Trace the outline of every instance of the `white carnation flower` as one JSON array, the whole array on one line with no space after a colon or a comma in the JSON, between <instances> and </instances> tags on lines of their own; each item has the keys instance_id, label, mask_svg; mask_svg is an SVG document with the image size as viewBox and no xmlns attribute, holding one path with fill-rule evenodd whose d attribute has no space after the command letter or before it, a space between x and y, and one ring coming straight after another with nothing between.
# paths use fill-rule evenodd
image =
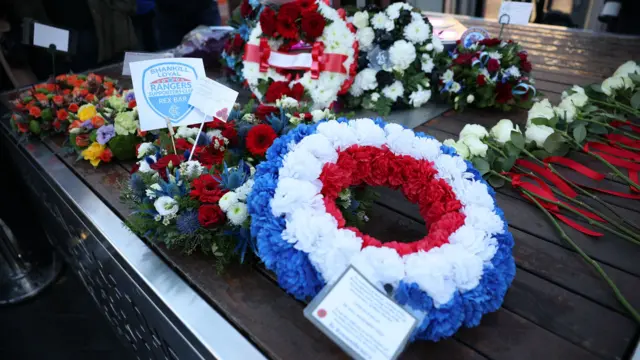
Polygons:
<instances>
[{"instance_id":1,"label":"white carnation flower","mask_svg":"<svg viewBox=\"0 0 640 360\"><path fill-rule=\"evenodd\" d=\"M467 145L465 144L461 141L456 142L456 141L452 139L448 139L443 142L443 144L452 147L456 150L457 154L459 155L465 159L469 159L470 155L470 151Z\"/></svg>"},{"instance_id":2,"label":"white carnation flower","mask_svg":"<svg viewBox=\"0 0 640 360\"><path fill-rule=\"evenodd\" d=\"M389 58L395 69L401 70L405 70L412 64L416 57L416 51L414 45L404 40L398 40L390 47L389 52Z\"/></svg>"},{"instance_id":3,"label":"white carnation flower","mask_svg":"<svg viewBox=\"0 0 640 360\"><path fill-rule=\"evenodd\" d=\"M395 81L395 82L388 86L387 86L381 90L384 96L395 102L398 98L403 96L404 90L403 84L399 81Z\"/></svg>"},{"instance_id":4,"label":"white carnation flower","mask_svg":"<svg viewBox=\"0 0 640 360\"><path fill-rule=\"evenodd\" d=\"M361 11L363 12L358 11L353 15L353 19L352 22L357 29L363 29L369 26L369 15L367 11Z\"/></svg>"},{"instance_id":5,"label":"white carnation flower","mask_svg":"<svg viewBox=\"0 0 640 360\"><path fill-rule=\"evenodd\" d=\"M168 196L161 196L154 202L154 206L159 215L164 216L170 216L174 215L178 212L179 208L177 201L172 198Z\"/></svg>"},{"instance_id":6,"label":"white carnation flower","mask_svg":"<svg viewBox=\"0 0 640 360\"><path fill-rule=\"evenodd\" d=\"M428 39L431 29L424 21L420 20L421 21L413 21L405 27L404 32L404 37L408 40L415 44L421 43Z\"/></svg>"},{"instance_id":7,"label":"white carnation flower","mask_svg":"<svg viewBox=\"0 0 640 360\"><path fill-rule=\"evenodd\" d=\"M232 205L238 202L237 194L233 191L229 191L222 196L219 201L218 204L222 210L226 212Z\"/></svg>"},{"instance_id":8,"label":"white carnation flower","mask_svg":"<svg viewBox=\"0 0 640 360\"><path fill-rule=\"evenodd\" d=\"M364 27L366 28L359 29L356 34L356 37L358 41L360 49L364 51L370 50L372 46L373 42L375 38L375 34L374 30L370 27Z\"/></svg>"},{"instance_id":9,"label":"white carnation flower","mask_svg":"<svg viewBox=\"0 0 640 360\"><path fill-rule=\"evenodd\" d=\"M200 129L196 128L192 128L185 126L180 126L177 131L175 137L178 138L190 138L194 139L197 135Z\"/></svg>"},{"instance_id":10,"label":"white carnation flower","mask_svg":"<svg viewBox=\"0 0 640 360\"><path fill-rule=\"evenodd\" d=\"M489 134L485 127L482 126L477 124L466 124L461 131L459 135L459 138L461 138L469 136L478 137L476 138L482 139L488 136Z\"/></svg>"},{"instance_id":11,"label":"white carnation flower","mask_svg":"<svg viewBox=\"0 0 640 360\"><path fill-rule=\"evenodd\" d=\"M515 129L512 121L508 119L501 119L495 126L491 128L490 132L491 138L492 136L497 143L503 144L510 140L512 131L521 132L516 124Z\"/></svg>"},{"instance_id":12,"label":"white carnation flower","mask_svg":"<svg viewBox=\"0 0 640 360\"><path fill-rule=\"evenodd\" d=\"M392 21L382 12L380 12L373 16L371 20L371 24L374 29L379 29L389 31L393 30L393 21ZM390 22L391 26L390 30L388 27Z\"/></svg>"},{"instance_id":13,"label":"white carnation flower","mask_svg":"<svg viewBox=\"0 0 640 360\"><path fill-rule=\"evenodd\" d=\"M247 205L241 202L237 202L229 207L228 211L225 212L230 222L234 225L238 226L243 224L247 218L248 214Z\"/></svg>"},{"instance_id":14,"label":"white carnation flower","mask_svg":"<svg viewBox=\"0 0 640 360\"><path fill-rule=\"evenodd\" d=\"M431 73L435 65L432 57L425 53L421 55L421 68L423 72L427 73Z\"/></svg>"},{"instance_id":15,"label":"white carnation flower","mask_svg":"<svg viewBox=\"0 0 640 360\"><path fill-rule=\"evenodd\" d=\"M545 141L550 135L554 133L554 129L548 126L542 125L536 125L532 124L527 126L525 133L525 138L527 142L531 142L531 141L535 142L538 147L542 148Z\"/></svg>"},{"instance_id":16,"label":"white carnation flower","mask_svg":"<svg viewBox=\"0 0 640 360\"><path fill-rule=\"evenodd\" d=\"M475 156L485 157L488 149L488 145L481 141L479 137L473 136L467 136L461 138L462 143L466 145L469 149L470 155Z\"/></svg>"},{"instance_id":17,"label":"white carnation flower","mask_svg":"<svg viewBox=\"0 0 640 360\"><path fill-rule=\"evenodd\" d=\"M371 90L375 90L378 86L376 78L377 70L371 69L372 68L367 68L358 73L355 78L353 86L355 86L360 89L364 91Z\"/></svg>"},{"instance_id":18,"label":"white carnation flower","mask_svg":"<svg viewBox=\"0 0 640 360\"><path fill-rule=\"evenodd\" d=\"M417 107L419 107L426 103L431 97L431 90L423 90L421 86L418 86L419 90L411 93L409 96L409 102L412 106Z\"/></svg>"}]
</instances>

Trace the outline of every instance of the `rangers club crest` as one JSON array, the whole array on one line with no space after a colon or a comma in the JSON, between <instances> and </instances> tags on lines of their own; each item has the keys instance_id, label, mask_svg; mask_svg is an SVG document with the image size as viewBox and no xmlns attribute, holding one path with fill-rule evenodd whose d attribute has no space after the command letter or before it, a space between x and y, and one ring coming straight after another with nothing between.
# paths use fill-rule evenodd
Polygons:
<instances>
[{"instance_id":1,"label":"rangers club crest","mask_svg":"<svg viewBox=\"0 0 640 360\"><path fill-rule=\"evenodd\" d=\"M193 109L188 103L193 87L193 82L198 79L198 75L193 67L183 63L171 62L163 62L149 67L144 70L142 79L143 89L143 95L149 105L154 112L163 118L167 118L173 123L178 123L188 115Z\"/></svg>"}]
</instances>

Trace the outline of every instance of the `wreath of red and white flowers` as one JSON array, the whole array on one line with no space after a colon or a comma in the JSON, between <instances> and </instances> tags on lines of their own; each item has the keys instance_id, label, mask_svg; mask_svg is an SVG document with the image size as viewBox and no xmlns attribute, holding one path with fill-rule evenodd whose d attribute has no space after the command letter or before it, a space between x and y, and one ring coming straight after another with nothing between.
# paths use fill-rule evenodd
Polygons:
<instances>
[{"instance_id":1,"label":"wreath of red and white flowers","mask_svg":"<svg viewBox=\"0 0 640 360\"><path fill-rule=\"evenodd\" d=\"M321 1L307 0L298 0L281 5L276 11L272 6L265 6L260 15L260 21L252 31L245 49L243 75L253 93L261 102L272 104L284 97L291 97L304 103L310 103L314 109L326 108L350 87L357 69L358 43L355 36L355 28L346 22L344 10L336 10Z\"/></svg>"}]
</instances>

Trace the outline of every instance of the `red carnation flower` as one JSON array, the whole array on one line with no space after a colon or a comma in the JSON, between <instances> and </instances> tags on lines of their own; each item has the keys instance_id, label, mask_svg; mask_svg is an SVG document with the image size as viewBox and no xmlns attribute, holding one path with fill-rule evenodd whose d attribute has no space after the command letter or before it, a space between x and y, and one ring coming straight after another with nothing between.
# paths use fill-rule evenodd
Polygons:
<instances>
[{"instance_id":1,"label":"red carnation flower","mask_svg":"<svg viewBox=\"0 0 640 360\"><path fill-rule=\"evenodd\" d=\"M190 192L191 197L200 201L204 203L208 203L217 204L220 199L227 191L220 188L219 183L212 175L208 174L204 174L194 180L192 184L192 189Z\"/></svg>"},{"instance_id":2,"label":"red carnation flower","mask_svg":"<svg viewBox=\"0 0 640 360\"><path fill-rule=\"evenodd\" d=\"M291 89L290 94L291 97L299 101L303 98L305 91L305 89L303 85L299 83L295 83Z\"/></svg>"},{"instance_id":3,"label":"red carnation flower","mask_svg":"<svg viewBox=\"0 0 640 360\"><path fill-rule=\"evenodd\" d=\"M287 39L298 39L298 28L296 24L296 20L300 17L301 9L299 5L295 2L290 2L292 3L287 3L281 6L278 12L276 28L279 34L283 37Z\"/></svg>"},{"instance_id":4,"label":"red carnation flower","mask_svg":"<svg viewBox=\"0 0 640 360\"><path fill-rule=\"evenodd\" d=\"M267 150L272 144L276 138L277 135L271 126L264 124L260 124L255 126L250 129L247 135L246 142L246 147L250 153L257 156L261 156L265 154Z\"/></svg>"},{"instance_id":5,"label":"red carnation flower","mask_svg":"<svg viewBox=\"0 0 640 360\"><path fill-rule=\"evenodd\" d=\"M166 181L167 179L167 174L166 170L170 163L175 167L179 166L182 161L182 157L175 154L170 154L172 155L167 155L159 159L153 164L149 165L152 169L157 171L162 178Z\"/></svg>"},{"instance_id":6,"label":"red carnation flower","mask_svg":"<svg viewBox=\"0 0 640 360\"><path fill-rule=\"evenodd\" d=\"M203 227L208 228L224 223L226 219L224 213L221 208L217 205L206 204L201 206L198 210L198 219L200 223Z\"/></svg>"},{"instance_id":7,"label":"red carnation flower","mask_svg":"<svg viewBox=\"0 0 640 360\"><path fill-rule=\"evenodd\" d=\"M113 154L111 150L107 147L106 147L100 156L100 159L104 162L110 162L113 156Z\"/></svg>"},{"instance_id":8,"label":"red carnation flower","mask_svg":"<svg viewBox=\"0 0 640 360\"><path fill-rule=\"evenodd\" d=\"M94 101L95 99L95 95L90 93L86 95L85 98L88 101Z\"/></svg>"},{"instance_id":9,"label":"red carnation flower","mask_svg":"<svg viewBox=\"0 0 640 360\"><path fill-rule=\"evenodd\" d=\"M68 110L72 112L77 113L77 112L79 108L77 104L75 103L73 103L69 105Z\"/></svg>"},{"instance_id":10,"label":"red carnation flower","mask_svg":"<svg viewBox=\"0 0 640 360\"><path fill-rule=\"evenodd\" d=\"M277 107L268 105L260 104L257 108L255 114L256 118L260 120L264 120L268 115L272 114L276 114L280 111Z\"/></svg>"},{"instance_id":11,"label":"red carnation flower","mask_svg":"<svg viewBox=\"0 0 640 360\"><path fill-rule=\"evenodd\" d=\"M89 135L90 134L81 134L76 136L75 141L76 146L80 147L82 147L80 148L89 146L89 140L90 142Z\"/></svg>"},{"instance_id":12,"label":"red carnation flower","mask_svg":"<svg viewBox=\"0 0 640 360\"><path fill-rule=\"evenodd\" d=\"M321 35L326 25L326 21L324 17L320 14L316 12L304 12L302 18L301 27L307 41L312 42Z\"/></svg>"},{"instance_id":13,"label":"red carnation flower","mask_svg":"<svg viewBox=\"0 0 640 360\"><path fill-rule=\"evenodd\" d=\"M59 106L62 105L63 101L63 97L59 95L54 95L52 99L55 104Z\"/></svg>"},{"instance_id":14,"label":"red carnation flower","mask_svg":"<svg viewBox=\"0 0 640 360\"><path fill-rule=\"evenodd\" d=\"M175 140L175 145L177 150L183 150L181 151L191 150L192 146L192 144L187 140L183 138L180 138Z\"/></svg>"},{"instance_id":15,"label":"red carnation flower","mask_svg":"<svg viewBox=\"0 0 640 360\"><path fill-rule=\"evenodd\" d=\"M487 39L484 39L480 41L479 42L480 45L491 46L495 46L501 43L501 40L497 38L491 38Z\"/></svg>"},{"instance_id":16,"label":"red carnation flower","mask_svg":"<svg viewBox=\"0 0 640 360\"><path fill-rule=\"evenodd\" d=\"M262 11L260 15L260 23L262 31L266 36L273 36L276 30L276 14L273 9L269 7L265 7Z\"/></svg>"},{"instance_id":17,"label":"red carnation flower","mask_svg":"<svg viewBox=\"0 0 640 360\"><path fill-rule=\"evenodd\" d=\"M215 149L212 142L212 144L206 146L200 149L196 149L197 158L201 163L204 167L210 168L214 165L218 165L222 163L224 159L224 155L225 155L224 151L220 151L219 149ZM214 137L213 141L220 141L215 138Z\"/></svg>"},{"instance_id":18,"label":"red carnation flower","mask_svg":"<svg viewBox=\"0 0 640 360\"><path fill-rule=\"evenodd\" d=\"M285 96L290 96L291 91L287 82L283 81L273 81L269 86L265 95L265 101L269 103L274 103L278 100Z\"/></svg>"},{"instance_id":19,"label":"red carnation flower","mask_svg":"<svg viewBox=\"0 0 640 360\"><path fill-rule=\"evenodd\" d=\"M457 58L452 61L456 64L461 65L470 64L472 59L476 56L476 53L462 53L464 54L459 54Z\"/></svg>"},{"instance_id":20,"label":"red carnation flower","mask_svg":"<svg viewBox=\"0 0 640 360\"><path fill-rule=\"evenodd\" d=\"M484 75L480 74L479 74L476 79L476 82L479 87L484 86L486 83L486 77Z\"/></svg>"},{"instance_id":21,"label":"red carnation flower","mask_svg":"<svg viewBox=\"0 0 640 360\"><path fill-rule=\"evenodd\" d=\"M31 106L29 110L29 114L34 117L37 118L41 116L41 109L35 106Z\"/></svg>"},{"instance_id":22,"label":"red carnation flower","mask_svg":"<svg viewBox=\"0 0 640 360\"><path fill-rule=\"evenodd\" d=\"M56 114L58 120L62 120L63 121L68 119L68 115L67 111L63 109L59 109Z\"/></svg>"},{"instance_id":23,"label":"red carnation flower","mask_svg":"<svg viewBox=\"0 0 640 360\"><path fill-rule=\"evenodd\" d=\"M299 0L298 3L301 9L303 14L307 12L313 12L317 11L318 7L318 6L315 0Z\"/></svg>"},{"instance_id":24,"label":"red carnation flower","mask_svg":"<svg viewBox=\"0 0 640 360\"><path fill-rule=\"evenodd\" d=\"M252 8L248 1L249 0L244 0L241 5L241 10L240 8L241 16L244 18L246 18L250 16L253 9Z\"/></svg>"},{"instance_id":25,"label":"red carnation flower","mask_svg":"<svg viewBox=\"0 0 640 360\"><path fill-rule=\"evenodd\" d=\"M487 68L489 72L494 72L498 71L500 67L500 63L499 62L497 59L490 59L487 63Z\"/></svg>"},{"instance_id":26,"label":"red carnation flower","mask_svg":"<svg viewBox=\"0 0 640 360\"><path fill-rule=\"evenodd\" d=\"M506 103L513 98L512 89L512 85L509 83L502 83L498 82L496 86L496 90L497 94L496 98L496 102L502 104Z\"/></svg>"}]
</instances>

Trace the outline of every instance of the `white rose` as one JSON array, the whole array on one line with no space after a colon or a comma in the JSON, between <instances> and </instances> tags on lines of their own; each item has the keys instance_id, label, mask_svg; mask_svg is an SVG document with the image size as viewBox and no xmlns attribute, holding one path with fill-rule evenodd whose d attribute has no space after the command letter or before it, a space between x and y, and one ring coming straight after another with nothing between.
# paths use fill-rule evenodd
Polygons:
<instances>
[{"instance_id":1,"label":"white rose","mask_svg":"<svg viewBox=\"0 0 640 360\"><path fill-rule=\"evenodd\" d=\"M571 101L576 107L580 108L584 107L587 103L589 99L587 95L583 92L577 92L567 97L572 100Z\"/></svg>"},{"instance_id":2,"label":"white rose","mask_svg":"<svg viewBox=\"0 0 640 360\"><path fill-rule=\"evenodd\" d=\"M416 51L414 45L404 40L397 40L389 49L389 59L396 69L400 70L404 70L408 68L413 62L416 58Z\"/></svg>"},{"instance_id":3,"label":"white rose","mask_svg":"<svg viewBox=\"0 0 640 360\"><path fill-rule=\"evenodd\" d=\"M495 126L491 128L490 133L491 137L493 137L498 143L503 144L510 140L512 131L521 132L517 125L514 129L514 125L512 121L508 119L501 119Z\"/></svg>"},{"instance_id":4,"label":"white rose","mask_svg":"<svg viewBox=\"0 0 640 360\"><path fill-rule=\"evenodd\" d=\"M159 215L164 216L168 216L177 214L179 208L176 200L168 196L161 196L154 202L154 206Z\"/></svg>"},{"instance_id":5,"label":"white rose","mask_svg":"<svg viewBox=\"0 0 640 360\"><path fill-rule=\"evenodd\" d=\"M634 61L630 60L623 64L614 72L613 77L624 76L628 76L628 74L633 73L640 73L640 66L637 65Z\"/></svg>"},{"instance_id":6,"label":"white rose","mask_svg":"<svg viewBox=\"0 0 640 360\"><path fill-rule=\"evenodd\" d=\"M542 125L536 125L532 124L527 126L525 133L525 138L527 142L535 142L538 147L542 148L545 141L550 135L554 133L554 129L548 126Z\"/></svg>"},{"instance_id":7,"label":"white rose","mask_svg":"<svg viewBox=\"0 0 640 360\"><path fill-rule=\"evenodd\" d=\"M228 211L226 211L226 214L231 223L238 226L244 223L248 216L247 205L241 202L237 202L229 207Z\"/></svg>"},{"instance_id":8,"label":"white rose","mask_svg":"<svg viewBox=\"0 0 640 360\"><path fill-rule=\"evenodd\" d=\"M554 110L551 104L548 99L544 99L540 101L533 104L532 108L528 111L527 125L529 125L531 120L535 118L541 118L550 119L555 116Z\"/></svg>"},{"instance_id":9,"label":"white rose","mask_svg":"<svg viewBox=\"0 0 640 360\"><path fill-rule=\"evenodd\" d=\"M472 104L475 99L474 95L471 94L467 96L467 103Z\"/></svg>"},{"instance_id":10,"label":"white rose","mask_svg":"<svg viewBox=\"0 0 640 360\"><path fill-rule=\"evenodd\" d=\"M614 90L633 88L633 82L626 76L620 76L616 77L611 77L604 80L601 86L602 89L605 94L611 96L614 92Z\"/></svg>"},{"instance_id":11,"label":"white rose","mask_svg":"<svg viewBox=\"0 0 640 360\"><path fill-rule=\"evenodd\" d=\"M443 142L443 144L454 148L456 151L458 155L465 159L469 159L470 155L470 152L468 146L464 144L464 143L460 141L456 142L452 139L448 139Z\"/></svg>"},{"instance_id":12,"label":"white rose","mask_svg":"<svg viewBox=\"0 0 640 360\"><path fill-rule=\"evenodd\" d=\"M470 136L476 137L480 139L482 139L489 135L489 134L485 127L475 124L466 124L461 131L458 138L462 138Z\"/></svg>"},{"instance_id":13,"label":"white rose","mask_svg":"<svg viewBox=\"0 0 640 360\"><path fill-rule=\"evenodd\" d=\"M361 11L357 12L353 15L353 20L352 22L357 29L362 29L368 27L369 23L369 15L367 11L365 11L359 12Z\"/></svg>"},{"instance_id":14,"label":"white rose","mask_svg":"<svg viewBox=\"0 0 640 360\"><path fill-rule=\"evenodd\" d=\"M232 205L238 202L237 195L234 191L229 191L221 197L218 204L222 210L226 212Z\"/></svg>"},{"instance_id":15,"label":"white rose","mask_svg":"<svg viewBox=\"0 0 640 360\"><path fill-rule=\"evenodd\" d=\"M488 149L488 145L481 141L478 137L474 136L467 136L461 139L462 143L468 147L471 156L476 156L485 157Z\"/></svg>"},{"instance_id":16,"label":"white rose","mask_svg":"<svg viewBox=\"0 0 640 360\"><path fill-rule=\"evenodd\" d=\"M581 87L577 85L574 85L571 90L572 90L576 93L585 94L585 92L584 88Z\"/></svg>"},{"instance_id":17,"label":"white rose","mask_svg":"<svg viewBox=\"0 0 640 360\"><path fill-rule=\"evenodd\" d=\"M360 49L364 51L370 50L372 45L375 38L375 34L374 30L370 27L364 27L366 28L359 29L356 34L356 37L358 41Z\"/></svg>"}]
</instances>

